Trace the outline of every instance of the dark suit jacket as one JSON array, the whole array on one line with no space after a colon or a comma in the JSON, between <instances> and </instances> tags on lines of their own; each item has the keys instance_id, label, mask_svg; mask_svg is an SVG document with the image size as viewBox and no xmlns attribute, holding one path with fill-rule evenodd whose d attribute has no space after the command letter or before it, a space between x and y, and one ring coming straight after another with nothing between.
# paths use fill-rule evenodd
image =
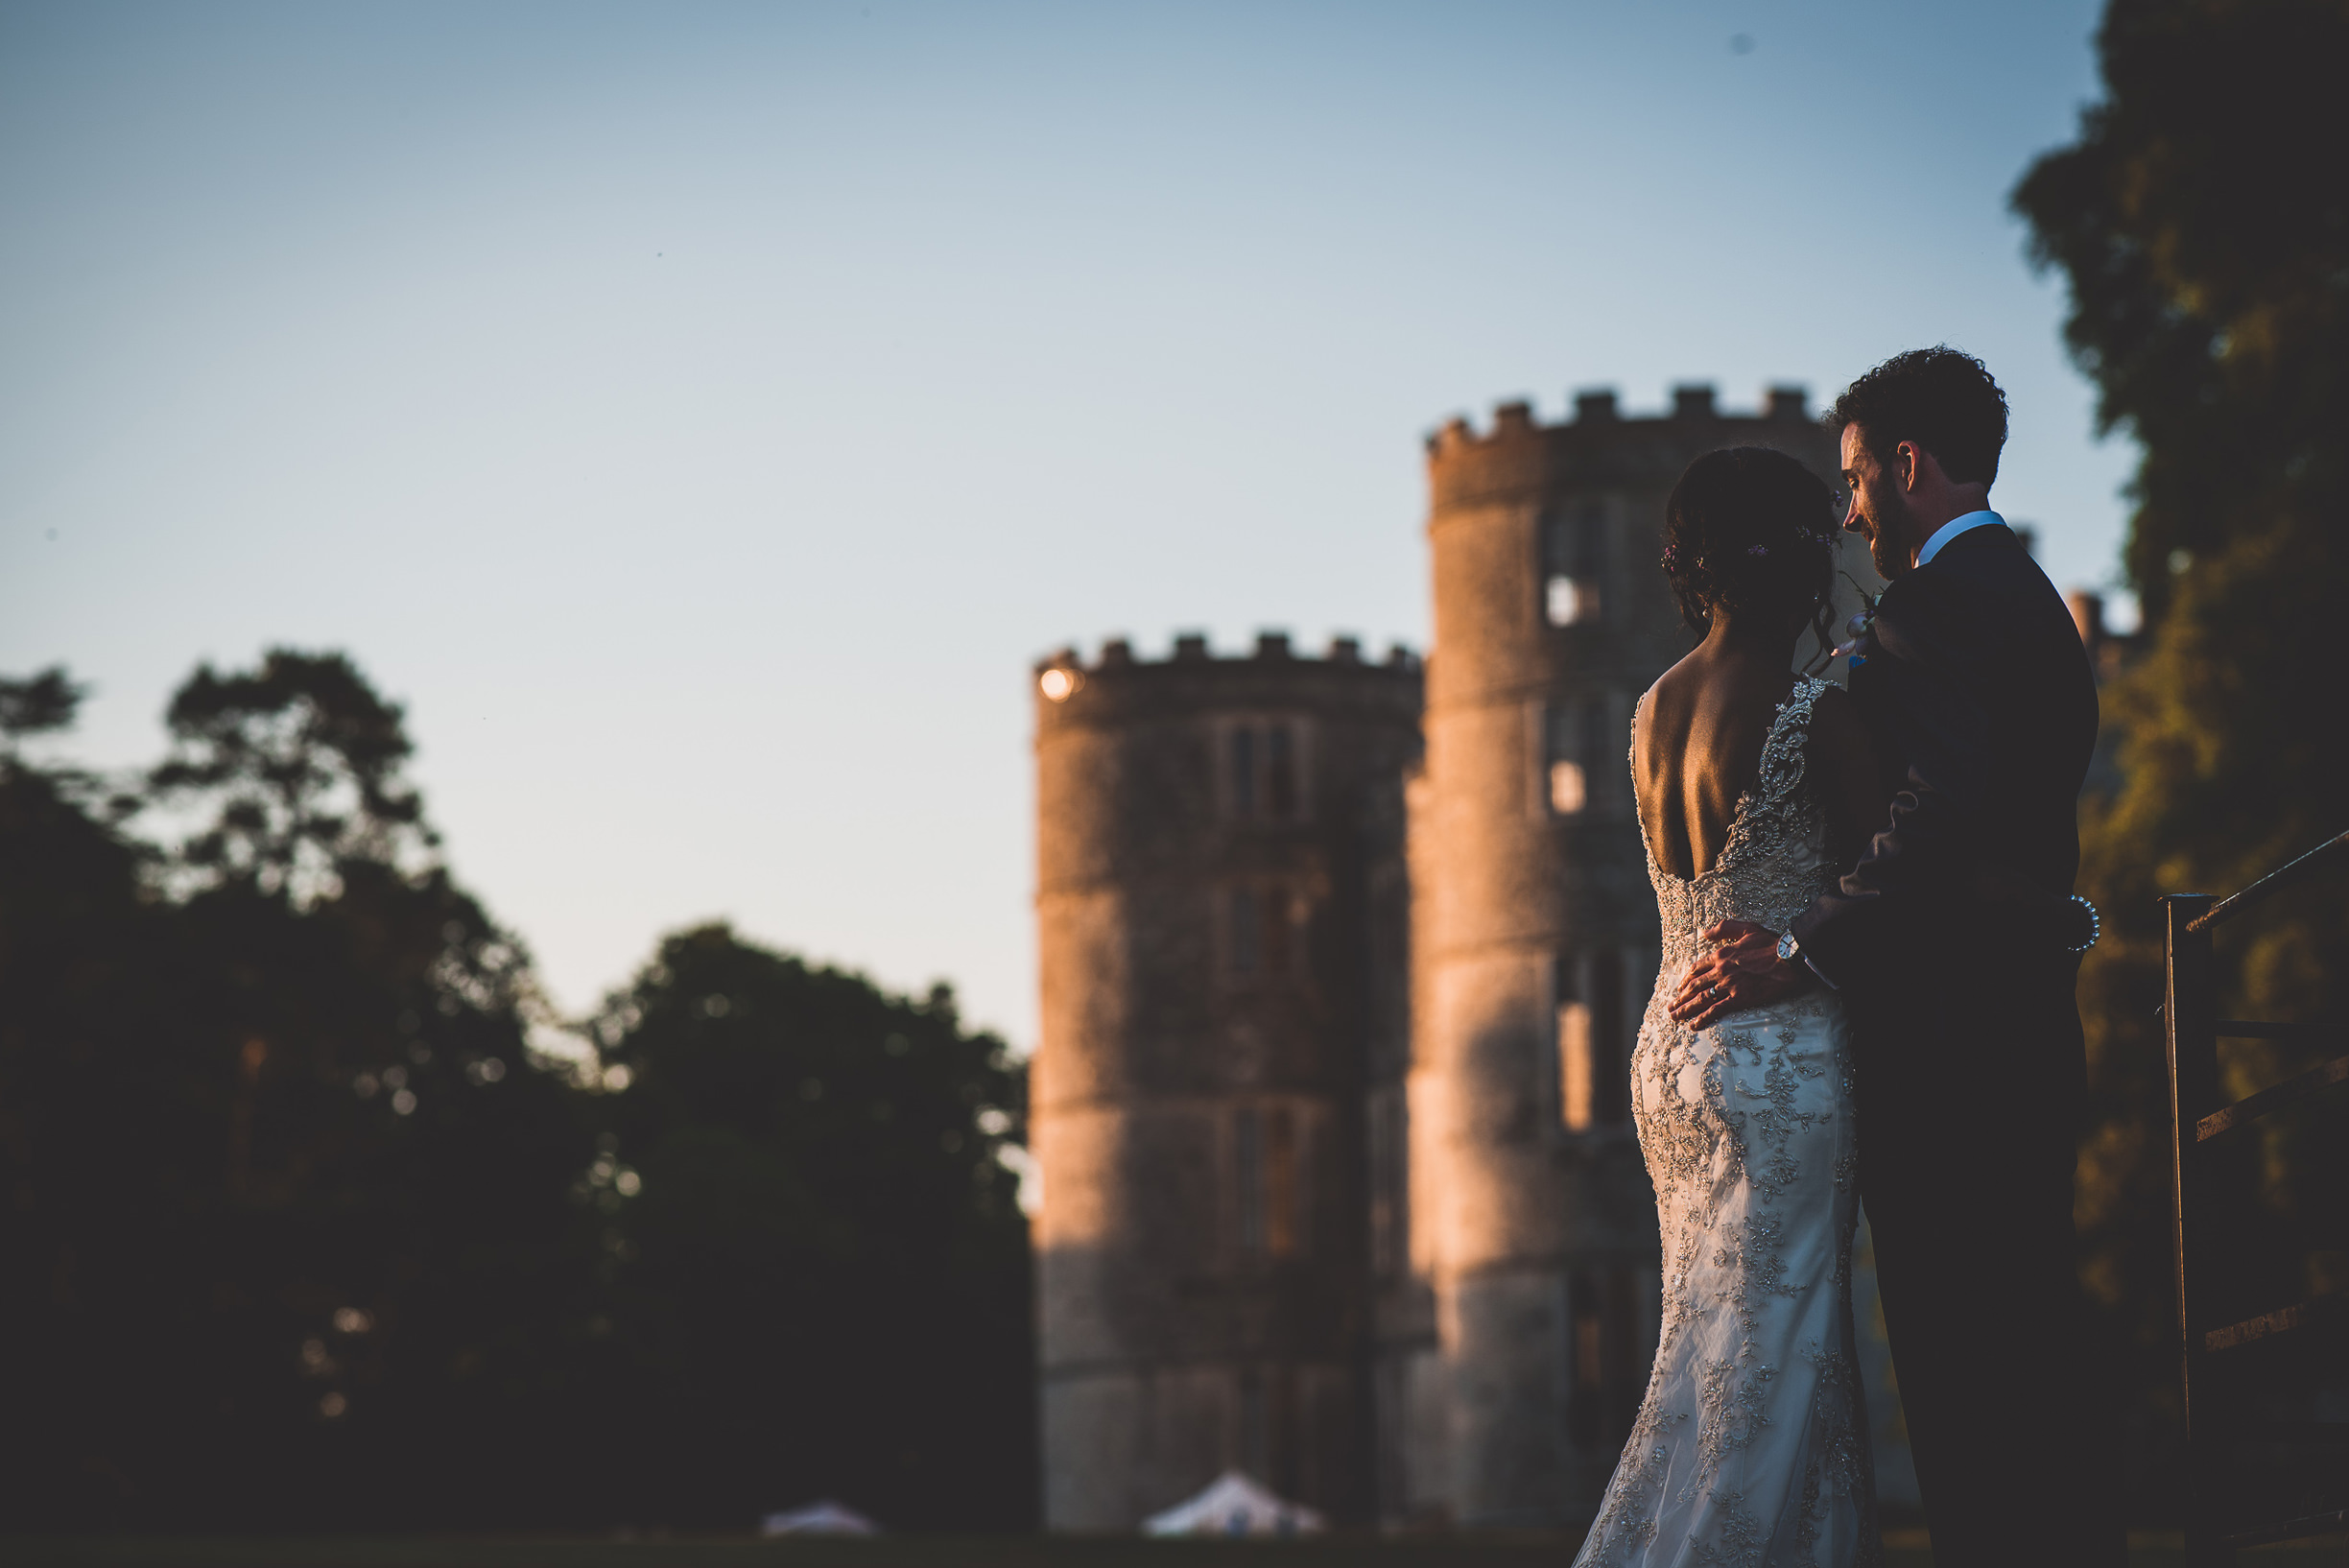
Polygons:
<instances>
[{"instance_id":1,"label":"dark suit jacket","mask_svg":"<svg viewBox=\"0 0 2349 1568\"><path fill-rule=\"evenodd\" d=\"M2097 733L2098 704L2091 670L2065 604L2009 530L1987 525L1963 534L1884 593L1865 662L1852 671L1851 694L1891 777L1890 818L1853 870L1791 924L1805 952L1843 995L1851 1017L1861 1195L1873 1230L1880 1296L1898 1360L1905 1413L1936 1541L1954 1561L2121 1567L2116 1493L2101 1457L2114 1451L2078 1291L2073 1221L2076 1141L2088 1099L2072 929L2051 939L2050 913L2077 924L2066 902L2078 866L2076 804ZM2026 886L1983 886L1981 868L1996 864Z\"/></svg>"},{"instance_id":2,"label":"dark suit jacket","mask_svg":"<svg viewBox=\"0 0 2349 1568\"><path fill-rule=\"evenodd\" d=\"M1791 924L1805 956L1839 989L1880 993L1894 988L1914 1004L1981 990L1985 962L2063 970L2067 998L2071 958L2024 941L2021 921L1983 902L1979 873L1996 863L2048 895L2070 895L2078 864L2076 806L2099 728L2094 674L2066 604L2011 530L1988 524L1960 535L1883 594L1863 659L1851 672L1850 690L1885 768L1892 798L1889 820L1850 873Z\"/></svg>"}]
</instances>

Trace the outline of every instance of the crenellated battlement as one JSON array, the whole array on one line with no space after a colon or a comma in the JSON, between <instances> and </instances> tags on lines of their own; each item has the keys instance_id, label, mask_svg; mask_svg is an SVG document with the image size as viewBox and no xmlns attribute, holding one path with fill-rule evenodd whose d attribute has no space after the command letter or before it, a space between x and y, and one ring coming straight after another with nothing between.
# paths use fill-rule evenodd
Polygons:
<instances>
[{"instance_id":1,"label":"crenellated battlement","mask_svg":"<svg viewBox=\"0 0 2349 1568\"><path fill-rule=\"evenodd\" d=\"M1764 388L1762 407L1750 413L1727 411L1719 407L1716 388L1710 383L1686 383L1672 388L1673 407L1650 416L1623 413L1616 390L1607 387L1576 392L1573 417L1554 424L1541 424L1528 399L1504 400L1495 405L1489 427L1481 433L1466 416L1454 416L1424 439L1431 461L1468 448L1572 433L1586 439L1595 434L1602 438L1637 437L1657 427L1708 422L1736 423L1802 423L1810 418L1806 388L1774 383Z\"/></svg>"},{"instance_id":2,"label":"crenellated battlement","mask_svg":"<svg viewBox=\"0 0 2349 1568\"><path fill-rule=\"evenodd\" d=\"M1195 632L1176 633L1167 658L1153 660L1135 656L1129 638L1115 636L1104 639L1095 659L1088 663L1078 647L1065 647L1035 660L1032 669L1039 679L1055 670L1076 677L1091 677L1109 672L1206 666L1236 671L1298 666L1389 672L1414 676L1421 670L1421 656L1401 642L1391 644L1381 662L1366 661L1360 637L1334 635L1320 655L1298 653L1286 630L1269 630L1259 632L1252 651L1222 655L1213 651L1205 634Z\"/></svg>"},{"instance_id":3,"label":"crenellated battlement","mask_svg":"<svg viewBox=\"0 0 2349 1568\"><path fill-rule=\"evenodd\" d=\"M1425 439L1434 511L1439 516L1455 507L1510 500L1559 487L1668 487L1694 456L1720 446L1752 443L1804 451L1823 440L1800 386L1766 386L1762 407L1751 412L1721 409L1712 384L1692 383L1673 387L1670 410L1651 415L1624 413L1613 389L1585 390L1575 394L1572 417L1544 425L1524 398L1500 402L1483 431L1458 416Z\"/></svg>"},{"instance_id":4,"label":"crenellated battlement","mask_svg":"<svg viewBox=\"0 0 2349 1568\"><path fill-rule=\"evenodd\" d=\"M1222 711L1281 710L1370 716L1415 726L1424 697L1423 660L1412 649L1396 643L1379 663L1364 658L1359 638L1336 635L1319 654L1299 653L1284 630L1260 631L1251 651L1222 655L1201 632L1175 635L1169 655L1154 660L1137 657L1126 637L1107 638L1090 662L1077 647L1064 648L1034 661L1032 688L1038 740L1068 729L1131 723L1151 714L1163 717Z\"/></svg>"}]
</instances>

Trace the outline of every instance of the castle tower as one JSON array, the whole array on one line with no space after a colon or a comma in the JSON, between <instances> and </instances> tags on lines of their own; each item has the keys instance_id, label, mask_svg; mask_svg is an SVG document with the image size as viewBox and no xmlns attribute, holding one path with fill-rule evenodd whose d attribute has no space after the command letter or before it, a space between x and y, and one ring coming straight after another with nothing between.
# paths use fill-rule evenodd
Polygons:
<instances>
[{"instance_id":1,"label":"castle tower","mask_svg":"<svg viewBox=\"0 0 2349 1568\"><path fill-rule=\"evenodd\" d=\"M1402 780L1419 747L1420 669L1408 653L1367 665L1348 638L1318 659L1293 656L1284 636L1265 635L1251 657L1212 657L1202 637L1180 637L1169 661L1139 662L1117 641L1090 667L1066 653L1038 665L1035 712L1041 1034L1032 1067L1032 1135L1043 1190L1036 1228L1046 1523L1055 1530L1126 1530L1234 1467L1342 1521L1373 1515L1374 1295L1406 1275L1401 1084L1409 1053Z\"/></svg>"},{"instance_id":2,"label":"castle tower","mask_svg":"<svg viewBox=\"0 0 2349 1568\"><path fill-rule=\"evenodd\" d=\"M1692 645L1657 566L1665 498L1688 463L1718 446L1749 443L1783 448L1835 484L1837 443L1805 415L1801 392L1773 390L1760 416L1724 416L1707 388L1682 388L1668 417L1622 418L1611 392L1581 395L1571 422L1541 427L1524 403L1502 404L1486 436L1455 419L1428 443L1436 635L1427 669L1426 767L1410 793L1414 1021L1409 1092L1414 1268L1435 1285L1438 1342L1411 1378L1412 1452L1432 1456L1408 1477L1410 1502L1441 1506L1461 1526L1569 1524L1588 1520L1639 1405L1657 1333L1659 1275L1651 1193L1627 1113L1627 1057L1659 962L1659 937L1625 762L1637 697ZM1872 579L1856 540L1845 557L1863 582Z\"/></svg>"}]
</instances>

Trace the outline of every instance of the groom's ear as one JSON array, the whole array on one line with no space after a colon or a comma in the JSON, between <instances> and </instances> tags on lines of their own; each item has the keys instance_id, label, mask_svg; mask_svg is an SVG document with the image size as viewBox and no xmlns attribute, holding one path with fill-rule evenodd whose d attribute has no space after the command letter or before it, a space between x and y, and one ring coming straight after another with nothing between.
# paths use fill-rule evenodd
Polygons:
<instances>
[{"instance_id":1,"label":"groom's ear","mask_svg":"<svg viewBox=\"0 0 2349 1568\"><path fill-rule=\"evenodd\" d=\"M1892 467L1893 476L1905 494L1914 494L1931 484L1938 471L1937 461L1914 442L1904 440L1896 446Z\"/></svg>"}]
</instances>

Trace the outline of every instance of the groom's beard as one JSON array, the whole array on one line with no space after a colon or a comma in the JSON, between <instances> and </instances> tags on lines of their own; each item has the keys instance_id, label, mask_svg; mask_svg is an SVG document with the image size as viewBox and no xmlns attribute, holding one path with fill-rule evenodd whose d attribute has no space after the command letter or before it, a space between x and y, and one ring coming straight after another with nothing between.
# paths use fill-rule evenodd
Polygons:
<instances>
[{"instance_id":1,"label":"groom's beard","mask_svg":"<svg viewBox=\"0 0 2349 1568\"><path fill-rule=\"evenodd\" d=\"M1867 506L1862 517L1874 566L1879 576L1888 582L1913 569L1913 514L1901 491L1887 487L1885 491L1867 497Z\"/></svg>"}]
</instances>

